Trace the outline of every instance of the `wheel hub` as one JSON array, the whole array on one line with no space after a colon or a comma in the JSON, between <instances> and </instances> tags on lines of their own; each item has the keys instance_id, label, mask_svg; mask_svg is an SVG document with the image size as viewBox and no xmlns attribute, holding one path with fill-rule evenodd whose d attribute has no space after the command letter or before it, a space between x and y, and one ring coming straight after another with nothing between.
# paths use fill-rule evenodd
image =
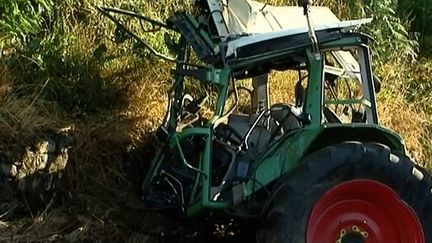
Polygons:
<instances>
[{"instance_id":1,"label":"wheel hub","mask_svg":"<svg viewBox=\"0 0 432 243\"><path fill-rule=\"evenodd\" d=\"M365 243L367 238L369 237L369 235L367 231L363 231L357 226L355 225L348 229L345 229L345 228L340 231L339 237L336 243Z\"/></svg>"},{"instance_id":2,"label":"wheel hub","mask_svg":"<svg viewBox=\"0 0 432 243\"><path fill-rule=\"evenodd\" d=\"M324 243L380 243L384 242L401 243L405 242L418 243L425 243L423 230L418 218L413 209L400 199L396 192L387 186L379 182L371 180L352 180L338 185L332 188L321 197L313 209L308 222L307 231L307 243L319 242Z\"/></svg>"},{"instance_id":3,"label":"wheel hub","mask_svg":"<svg viewBox=\"0 0 432 243\"><path fill-rule=\"evenodd\" d=\"M355 233L352 233L348 234L342 238L341 243L364 243L366 242L362 235Z\"/></svg>"}]
</instances>

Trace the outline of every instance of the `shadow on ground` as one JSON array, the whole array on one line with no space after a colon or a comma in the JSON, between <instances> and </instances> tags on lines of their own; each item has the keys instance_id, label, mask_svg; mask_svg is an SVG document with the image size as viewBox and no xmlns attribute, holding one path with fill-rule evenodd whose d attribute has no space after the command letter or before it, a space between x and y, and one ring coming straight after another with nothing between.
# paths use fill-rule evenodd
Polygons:
<instances>
[{"instance_id":1,"label":"shadow on ground","mask_svg":"<svg viewBox=\"0 0 432 243\"><path fill-rule=\"evenodd\" d=\"M227 224L217 224L212 220L203 219L198 222L186 222L170 220L162 216L152 209L146 208L140 199L140 184L148 164L148 160L156 149L148 145L131 148L124 147L125 151L121 159L122 163L118 168L107 162L105 167L78 164L77 158L81 153L76 153L74 146L83 146L73 139L74 136L65 132L57 132L45 137L35 138L30 145L25 147L18 157L11 158L4 152L0 154L0 242L162 242L254 242L254 224L241 223L242 228L234 221Z\"/></svg>"}]
</instances>

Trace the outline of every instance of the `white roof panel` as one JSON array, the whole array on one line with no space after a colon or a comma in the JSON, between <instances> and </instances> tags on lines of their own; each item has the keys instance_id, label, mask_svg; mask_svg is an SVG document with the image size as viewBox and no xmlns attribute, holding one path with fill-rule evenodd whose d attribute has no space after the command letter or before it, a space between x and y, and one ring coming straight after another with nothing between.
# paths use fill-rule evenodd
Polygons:
<instances>
[{"instance_id":1,"label":"white roof panel","mask_svg":"<svg viewBox=\"0 0 432 243\"><path fill-rule=\"evenodd\" d=\"M251 44L276 38L284 37L292 35L307 33L308 29L307 20L302 7L294 6L273 6L251 0L207 0L218 31L220 36L227 37L227 34L234 38L227 42L226 57L236 56L236 51L240 48ZM345 31L353 29L365 24L370 23L373 19L366 19L346 21L340 21L336 15L327 7L316 7L310 7L310 15L316 31L331 29L338 29ZM358 64L354 57L349 52L337 51L335 54L346 72L355 73L359 70Z\"/></svg>"},{"instance_id":2,"label":"white roof panel","mask_svg":"<svg viewBox=\"0 0 432 243\"><path fill-rule=\"evenodd\" d=\"M303 8L295 6L273 6L254 1L246 0L230 0L223 10L225 20L230 34L250 34L263 33L281 30L284 29L296 29L306 26L306 19L303 13ZM339 20L328 7L311 7L311 14L312 18L317 20L321 25L331 23L339 22Z\"/></svg>"},{"instance_id":3,"label":"white roof panel","mask_svg":"<svg viewBox=\"0 0 432 243\"><path fill-rule=\"evenodd\" d=\"M309 31L307 25L305 26L294 29L285 29L277 31L270 32L250 35L239 38L233 40L228 42L227 50L226 55L227 57L235 54L237 49L242 47L248 45L259 42L276 38L282 37L299 34L306 33ZM372 21L372 19L361 19L363 20L340 21L317 26L315 24L315 30L318 31L328 29L339 29L346 30L358 27L359 26L368 23Z\"/></svg>"}]
</instances>

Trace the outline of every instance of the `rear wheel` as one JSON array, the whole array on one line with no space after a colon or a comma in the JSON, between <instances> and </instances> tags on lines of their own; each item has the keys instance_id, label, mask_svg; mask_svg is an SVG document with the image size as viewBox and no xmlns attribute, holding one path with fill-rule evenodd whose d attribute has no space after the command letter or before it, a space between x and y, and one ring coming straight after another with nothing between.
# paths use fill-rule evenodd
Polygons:
<instances>
[{"instance_id":1,"label":"rear wheel","mask_svg":"<svg viewBox=\"0 0 432 243\"><path fill-rule=\"evenodd\" d=\"M395 155L385 146L377 144L345 143L323 149L307 157L295 172L287 176L269 200L265 210L265 214L257 234L258 242L318 243L419 243L432 242L432 185L431 178L425 170L416 166L408 157Z\"/></svg>"}]
</instances>

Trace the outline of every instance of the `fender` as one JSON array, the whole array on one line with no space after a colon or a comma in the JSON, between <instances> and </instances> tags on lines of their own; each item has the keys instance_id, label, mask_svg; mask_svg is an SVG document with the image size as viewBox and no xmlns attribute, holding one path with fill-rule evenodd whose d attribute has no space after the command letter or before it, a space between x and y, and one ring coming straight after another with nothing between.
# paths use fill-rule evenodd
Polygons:
<instances>
[{"instance_id":1,"label":"fender","mask_svg":"<svg viewBox=\"0 0 432 243\"><path fill-rule=\"evenodd\" d=\"M406 154L405 145L402 139L398 134L393 131L377 125L373 124L351 124L343 125L337 124L339 125L325 125L324 128L312 143L309 147L306 154L312 153L322 148L347 141L369 142L373 142L383 144L387 146L394 152L401 154Z\"/></svg>"}]
</instances>

